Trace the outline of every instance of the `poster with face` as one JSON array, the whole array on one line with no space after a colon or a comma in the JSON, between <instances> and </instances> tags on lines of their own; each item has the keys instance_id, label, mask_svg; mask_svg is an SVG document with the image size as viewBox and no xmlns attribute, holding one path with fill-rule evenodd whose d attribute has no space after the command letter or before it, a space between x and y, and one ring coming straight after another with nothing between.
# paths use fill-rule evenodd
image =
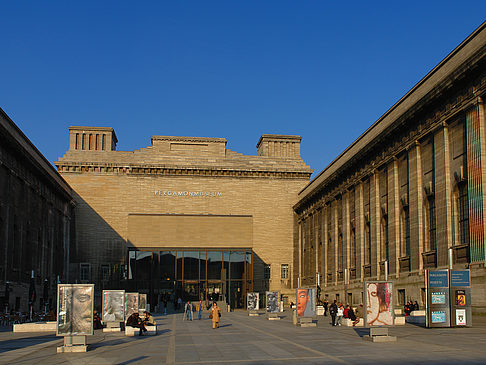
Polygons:
<instances>
[{"instance_id":1,"label":"poster with face","mask_svg":"<svg viewBox=\"0 0 486 365\"><path fill-rule=\"evenodd\" d=\"M58 305L57 312L57 328L56 332L58 336L75 335L93 335L93 326L94 284L58 284L58 296L57 301Z\"/></svg>"},{"instance_id":2,"label":"poster with face","mask_svg":"<svg viewBox=\"0 0 486 365\"><path fill-rule=\"evenodd\" d=\"M247 293L247 310L251 311L254 310L259 310L259 293L249 292L251 293Z\"/></svg>"},{"instance_id":3,"label":"poster with face","mask_svg":"<svg viewBox=\"0 0 486 365\"><path fill-rule=\"evenodd\" d=\"M315 288L297 288L297 313L298 317L311 317L315 316Z\"/></svg>"},{"instance_id":4,"label":"poster with face","mask_svg":"<svg viewBox=\"0 0 486 365\"><path fill-rule=\"evenodd\" d=\"M146 310L147 312L147 294L139 294L139 303L138 305L139 313L144 313Z\"/></svg>"},{"instance_id":5,"label":"poster with face","mask_svg":"<svg viewBox=\"0 0 486 365\"><path fill-rule=\"evenodd\" d=\"M394 325L393 310L393 297L392 282L365 282L364 286L365 300L365 326L389 326Z\"/></svg>"},{"instance_id":6,"label":"poster with face","mask_svg":"<svg viewBox=\"0 0 486 365\"><path fill-rule=\"evenodd\" d=\"M124 322L125 318L124 319L125 310L124 312L125 294L125 290L103 290L103 322Z\"/></svg>"},{"instance_id":7,"label":"poster with face","mask_svg":"<svg viewBox=\"0 0 486 365\"><path fill-rule=\"evenodd\" d=\"M279 312L279 292L273 292L267 291L266 294L266 312L269 313L275 313Z\"/></svg>"},{"instance_id":8,"label":"poster with face","mask_svg":"<svg viewBox=\"0 0 486 365\"><path fill-rule=\"evenodd\" d=\"M139 309L138 303L139 297L139 293L125 293L125 318L128 319L130 315L136 312L138 313Z\"/></svg>"}]
</instances>

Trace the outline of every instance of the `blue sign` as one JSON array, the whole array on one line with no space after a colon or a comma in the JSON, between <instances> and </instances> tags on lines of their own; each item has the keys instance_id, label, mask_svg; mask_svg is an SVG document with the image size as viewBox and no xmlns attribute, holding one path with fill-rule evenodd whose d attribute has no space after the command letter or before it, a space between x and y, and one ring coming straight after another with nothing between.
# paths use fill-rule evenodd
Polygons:
<instances>
[{"instance_id":1,"label":"blue sign","mask_svg":"<svg viewBox=\"0 0 486 365\"><path fill-rule=\"evenodd\" d=\"M463 270L461 271L451 271L450 275L451 281L451 286L468 287L470 286L470 271L468 270Z\"/></svg>"},{"instance_id":2,"label":"blue sign","mask_svg":"<svg viewBox=\"0 0 486 365\"><path fill-rule=\"evenodd\" d=\"M439 270L437 271L428 271L428 286L431 287L449 287L448 283L448 279L449 275L447 270Z\"/></svg>"}]
</instances>

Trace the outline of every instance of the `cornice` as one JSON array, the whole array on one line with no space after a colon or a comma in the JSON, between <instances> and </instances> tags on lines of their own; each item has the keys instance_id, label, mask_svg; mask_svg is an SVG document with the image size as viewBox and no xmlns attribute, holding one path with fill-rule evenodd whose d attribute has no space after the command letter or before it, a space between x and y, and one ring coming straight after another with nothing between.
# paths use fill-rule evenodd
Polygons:
<instances>
[{"instance_id":1,"label":"cornice","mask_svg":"<svg viewBox=\"0 0 486 365\"><path fill-rule=\"evenodd\" d=\"M188 176L211 177L246 177L269 178L309 179L311 175L311 171L287 170L271 170L259 169L251 170L239 169L200 167L178 167L158 166L136 165L132 164L128 165L108 163L104 164L100 163L89 163L77 162L73 163L67 162L56 162L60 174L82 174L89 173L93 174L114 175L143 176Z\"/></svg>"}]
</instances>

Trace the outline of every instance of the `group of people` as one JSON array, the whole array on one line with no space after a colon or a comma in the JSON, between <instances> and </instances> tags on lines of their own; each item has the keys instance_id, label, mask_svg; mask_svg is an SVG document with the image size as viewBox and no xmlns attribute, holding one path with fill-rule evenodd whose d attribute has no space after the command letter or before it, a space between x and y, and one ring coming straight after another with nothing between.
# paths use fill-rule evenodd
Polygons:
<instances>
[{"instance_id":1,"label":"group of people","mask_svg":"<svg viewBox=\"0 0 486 365\"><path fill-rule=\"evenodd\" d=\"M419 305L417 301L412 302L411 300L405 304L404 308L404 312L406 316L408 316L410 315L412 311L419 310Z\"/></svg>"},{"instance_id":2,"label":"group of people","mask_svg":"<svg viewBox=\"0 0 486 365\"><path fill-rule=\"evenodd\" d=\"M126 322L126 326L128 326L141 329L140 330L140 336L142 336L144 332L147 332L146 326L155 326L156 322L153 317L151 313L145 310L144 314L144 318L141 318L138 312L135 312L129 316Z\"/></svg>"},{"instance_id":3,"label":"group of people","mask_svg":"<svg viewBox=\"0 0 486 365\"><path fill-rule=\"evenodd\" d=\"M331 326L341 326L342 322L342 318L347 318L351 320L353 327L359 323L359 318L357 314L357 308L354 308L348 304L347 304L345 308L343 304L335 300L329 307L329 313L331 317ZM325 316L327 307L327 306L324 306L325 310Z\"/></svg>"},{"instance_id":4,"label":"group of people","mask_svg":"<svg viewBox=\"0 0 486 365\"><path fill-rule=\"evenodd\" d=\"M189 301L187 301L184 308L184 313L183 320L193 320L194 305ZM202 317L203 305L202 301L199 301L199 302L195 308L198 314L198 320L201 320Z\"/></svg>"}]
</instances>

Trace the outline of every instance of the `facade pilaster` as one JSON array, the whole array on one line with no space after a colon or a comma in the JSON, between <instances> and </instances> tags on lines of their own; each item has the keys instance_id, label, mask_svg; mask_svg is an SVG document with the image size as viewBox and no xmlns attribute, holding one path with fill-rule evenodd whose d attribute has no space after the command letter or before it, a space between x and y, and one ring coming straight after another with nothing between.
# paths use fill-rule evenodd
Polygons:
<instances>
[{"instance_id":1,"label":"facade pilaster","mask_svg":"<svg viewBox=\"0 0 486 365\"><path fill-rule=\"evenodd\" d=\"M370 218L371 240L371 256L370 260L371 268L371 276L379 278L380 274L380 265L379 265L381 254L381 231L380 222L381 212L379 190L379 173L375 170L372 175L370 181L371 186L370 191L371 196L370 199Z\"/></svg>"},{"instance_id":2,"label":"facade pilaster","mask_svg":"<svg viewBox=\"0 0 486 365\"><path fill-rule=\"evenodd\" d=\"M389 164L388 177L389 180L388 185L388 203L389 205L388 210L389 218L388 222L389 226L389 253L390 253L388 270L390 275L395 275L395 277L399 277L399 264L398 260L400 249L400 194L398 170L398 160L396 158Z\"/></svg>"},{"instance_id":3,"label":"facade pilaster","mask_svg":"<svg viewBox=\"0 0 486 365\"><path fill-rule=\"evenodd\" d=\"M328 214L330 214L330 210L328 206L326 204L323 208L323 252L324 250L323 257L323 270L322 268L323 274L324 286L327 287L328 283L328 279L327 275L328 271L328 244L329 239L328 232Z\"/></svg>"},{"instance_id":4,"label":"facade pilaster","mask_svg":"<svg viewBox=\"0 0 486 365\"><path fill-rule=\"evenodd\" d=\"M358 262L356 270L359 270L356 277L363 281L364 281L364 273L363 266L365 262L364 252L365 250L364 244L365 240L364 209L363 184L364 183L360 183L355 190L357 195L355 200L356 202L356 234L357 248Z\"/></svg>"},{"instance_id":5,"label":"facade pilaster","mask_svg":"<svg viewBox=\"0 0 486 365\"><path fill-rule=\"evenodd\" d=\"M350 267L350 249L351 251L350 242L350 211L349 204L350 194L347 190L343 195L342 201L343 205L343 264L343 278L345 278L345 273L344 275L345 270Z\"/></svg>"},{"instance_id":6,"label":"facade pilaster","mask_svg":"<svg viewBox=\"0 0 486 365\"><path fill-rule=\"evenodd\" d=\"M423 225L423 196L422 173L421 150L420 144L416 142L409 152L409 182L410 188L409 193L410 203L409 201L410 217L410 261L411 271L422 270L423 268L423 264L422 253L424 252Z\"/></svg>"},{"instance_id":7,"label":"facade pilaster","mask_svg":"<svg viewBox=\"0 0 486 365\"><path fill-rule=\"evenodd\" d=\"M469 108L466 112L467 150L467 170L468 188L469 210L470 240L470 255L471 263L479 263L485 261L485 248L486 226L484 222L485 202L486 196L483 188L486 183L486 152L485 117L484 106L482 98L478 97L476 104Z\"/></svg>"},{"instance_id":8,"label":"facade pilaster","mask_svg":"<svg viewBox=\"0 0 486 365\"><path fill-rule=\"evenodd\" d=\"M339 235L338 212L338 206L337 201L334 201L332 205L333 212L332 221L333 227L333 231L334 235L332 245L333 243L334 263L333 274L334 284L337 285L338 283L338 264L339 254L338 250L339 246L338 244L339 240Z\"/></svg>"},{"instance_id":9,"label":"facade pilaster","mask_svg":"<svg viewBox=\"0 0 486 365\"><path fill-rule=\"evenodd\" d=\"M444 125L434 136L435 156L435 201L436 205L437 235L437 267L447 267L448 263L448 248L453 244L452 235L452 197L451 176L450 153L450 143L448 126Z\"/></svg>"}]
</instances>

